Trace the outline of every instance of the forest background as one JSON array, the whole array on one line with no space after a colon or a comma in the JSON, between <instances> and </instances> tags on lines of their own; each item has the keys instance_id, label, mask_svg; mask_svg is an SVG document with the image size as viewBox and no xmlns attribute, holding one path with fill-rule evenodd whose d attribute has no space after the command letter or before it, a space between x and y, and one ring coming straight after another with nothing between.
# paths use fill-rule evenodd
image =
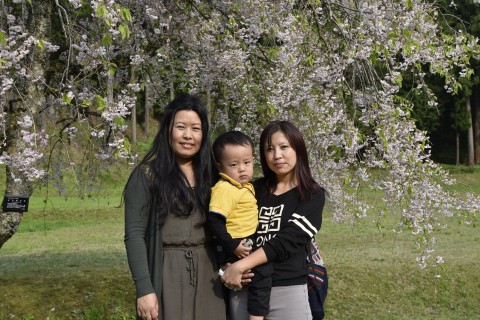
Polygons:
<instances>
[{"instance_id":1,"label":"forest background","mask_svg":"<svg viewBox=\"0 0 480 320\"><path fill-rule=\"evenodd\" d=\"M4 296L0 303L0 317L25 319L104 318L131 318L133 294L123 250L121 209L115 208L130 170L147 149L166 104L179 92L198 93L209 107L214 136L226 130L241 129L257 140L260 130L271 118L291 119L304 132L316 178L329 192L324 225L318 236L328 261L332 280L329 308L332 319L472 318L479 311L474 301L478 276L478 238L475 227L480 206L478 170L480 147L478 64L479 4L475 1L241 1L156 1L6 0L1 2L0 37L1 163L4 169L5 195L30 198L29 213L2 209L0 213L0 279Z\"/></svg>"}]
</instances>

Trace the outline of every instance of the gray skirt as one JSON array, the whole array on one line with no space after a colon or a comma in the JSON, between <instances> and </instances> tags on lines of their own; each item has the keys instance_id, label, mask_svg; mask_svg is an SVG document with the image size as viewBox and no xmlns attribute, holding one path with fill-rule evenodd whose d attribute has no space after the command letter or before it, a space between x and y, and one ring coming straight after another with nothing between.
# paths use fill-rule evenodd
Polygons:
<instances>
[{"instance_id":1,"label":"gray skirt","mask_svg":"<svg viewBox=\"0 0 480 320\"><path fill-rule=\"evenodd\" d=\"M270 313L263 319L268 320L289 320L293 319L298 320L311 320L312 318L308 297L308 291L306 283L305 285L297 285L272 287L270 298ZM249 316L247 308L248 285L241 290L237 291L231 290L229 302L230 306L230 316L232 320L249 320Z\"/></svg>"}]
</instances>

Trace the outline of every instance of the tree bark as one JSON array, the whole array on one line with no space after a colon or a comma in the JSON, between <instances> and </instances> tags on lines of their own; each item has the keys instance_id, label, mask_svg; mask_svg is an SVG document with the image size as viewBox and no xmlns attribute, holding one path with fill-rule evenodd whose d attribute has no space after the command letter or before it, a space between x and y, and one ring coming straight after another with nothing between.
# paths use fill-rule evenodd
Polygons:
<instances>
[{"instance_id":1,"label":"tree bark","mask_svg":"<svg viewBox=\"0 0 480 320\"><path fill-rule=\"evenodd\" d=\"M460 134L458 128L456 131L456 162L455 162L457 166L460 165Z\"/></svg>"},{"instance_id":2,"label":"tree bark","mask_svg":"<svg viewBox=\"0 0 480 320\"><path fill-rule=\"evenodd\" d=\"M131 143L132 145L136 145L137 141L137 127L136 110L136 106L133 106L131 112L131 135L132 135L131 139Z\"/></svg>"},{"instance_id":3,"label":"tree bark","mask_svg":"<svg viewBox=\"0 0 480 320\"><path fill-rule=\"evenodd\" d=\"M475 85L472 90L472 107L471 105L472 113L473 139L474 141L474 160L475 164L480 164L480 85Z\"/></svg>"},{"instance_id":4,"label":"tree bark","mask_svg":"<svg viewBox=\"0 0 480 320\"><path fill-rule=\"evenodd\" d=\"M38 124L39 116L39 112L45 103L45 71L47 59L47 53L39 48L33 47L26 61L29 65L29 71L31 76L26 82L22 90L24 95L20 97L16 97L12 96L10 101L4 101L8 116L5 135L6 136L4 150L9 154L13 154L24 149L23 142L17 122L25 116L33 116L33 120ZM54 1L48 0L36 0L29 6L31 10L28 14L28 19L26 23L29 33L33 35L38 39L47 38L51 28L51 20L54 9ZM10 195L30 197L33 190L28 180L22 177L22 173L17 170L17 168L6 165L6 194ZM14 212L3 212L3 208L0 214L0 249L17 231L24 213ZM29 79L41 79L38 81L33 81Z\"/></svg>"},{"instance_id":5,"label":"tree bark","mask_svg":"<svg viewBox=\"0 0 480 320\"><path fill-rule=\"evenodd\" d=\"M472 118L470 98L469 96L466 100L466 111L469 123L468 132L467 130L468 138L468 160L467 162L468 166L473 166L475 162L474 159L474 140L473 136L472 119Z\"/></svg>"},{"instance_id":6,"label":"tree bark","mask_svg":"<svg viewBox=\"0 0 480 320\"><path fill-rule=\"evenodd\" d=\"M3 207L0 216L0 247L15 234L18 228L24 213L18 212L3 212ZM17 131L15 120L19 118L15 112L17 108L15 103L10 103L9 114L8 112L6 131L6 144L5 151L10 152L15 148L11 145L14 141L14 132ZM11 167L6 166L6 186L5 195L29 195L24 189L24 185L20 183L16 183L12 178L12 174Z\"/></svg>"},{"instance_id":7,"label":"tree bark","mask_svg":"<svg viewBox=\"0 0 480 320\"><path fill-rule=\"evenodd\" d=\"M149 94L149 87L148 83L145 83L144 90L144 115L145 131L145 135L147 139L150 137L150 113Z\"/></svg>"},{"instance_id":8,"label":"tree bark","mask_svg":"<svg viewBox=\"0 0 480 320\"><path fill-rule=\"evenodd\" d=\"M212 122L212 118L211 97L211 92L208 88L207 93L207 100L206 104L208 113L208 119L210 123Z\"/></svg>"},{"instance_id":9,"label":"tree bark","mask_svg":"<svg viewBox=\"0 0 480 320\"><path fill-rule=\"evenodd\" d=\"M170 95L170 101L174 99L175 97L174 81L173 78L172 78L169 83Z\"/></svg>"},{"instance_id":10,"label":"tree bark","mask_svg":"<svg viewBox=\"0 0 480 320\"><path fill-rule=\"evenodd\" d=\"M131 113L131 136L132 134L131 141L132 145L136 145L137 143L137 123L136 110L136 106L135 104L132 108ZM130 83L134 83L135 81L135 69L132 65L129 72L131 72L130 77Z\"/></svg>"}]
</instances>

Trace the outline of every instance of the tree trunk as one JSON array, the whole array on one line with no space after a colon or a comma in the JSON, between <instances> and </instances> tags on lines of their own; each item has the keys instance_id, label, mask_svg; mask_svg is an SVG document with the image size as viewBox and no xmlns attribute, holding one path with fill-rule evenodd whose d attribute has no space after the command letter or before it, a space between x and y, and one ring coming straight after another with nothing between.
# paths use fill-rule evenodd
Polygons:
<instances>
[{"instance_id":1,"label":"tree trunk","mask_svg":"<svg viewBox=\"0 0 480 320\"><path fill-rule=\"evenodd\" d=\"M145 135L147 139L150 137L150 113L149 94L149 87L148 82L146 82L144 88L144 115L145 131Z\"/></svg>"},{"instance_id":2,"label":"tree trunk","mask_svg":"<svg viewBox=\"0 0 480 320\"><path fill-rule=\"evenodd\" d=\"M136 145L137 141L137 127L136 110L136 106L133 106L131 112L131 135L132 135L131 139L131 143L132 145Z\"/></svg>"},{"instance_id":3,"label":"tree trunk","mask_svg":"<svg viewBox=\"0 0 480 320\"><path fill-rule=\"evenodd\" d=\"M170 101L174 99L175 97L174 82L173 78L172 78L169 83L170 95Z\"/></svg>"},{"instance_id":4,"label":"tree trunk","mask_svg":"<svg viewBox=\"0 0 480 320\"><path fill-rule=\"evenodd\" d=\"M30 79L41 79L41 81L32 81L27 79L24 88L24 96L20 99L12 96L10 101L3 101L4 104L9 104L2 106L4 110L8 110L7 115L4 150L9 154L14 154L25 149L18 125L18 120L26 116L33 116L33 119L37 124L39 120L39 112L45 103L45 70L47 58L47 53L37 47L33 47L26 61L29 65ZM50 0L37 0L31 3L29 15L26 24L30 33L38 39L46 38L51 28L51 18L54 11L54 2ZM30 197L33 190L28 180L22 177L22 173L16 168L6 165L6 189L5 193L9 195ZM0 249L17 231L23 215L21 212L3 212L3 208L0 214Z\"/></svg>"},{"instance_id":5,"label":"tree trunk","mask_svg":"<svg viewBox=\"0 0 480 320\"><path fill-rule=\"evenodd\" d=\"M472 107L471 105L472 113L473 139L474 141L474 160L475 164L480 164L480 85L474 85L472 92Z\"/></svg>"},{"instance_id":6,"label":"tree trunk","mask_svg":"<svg viewBox=\"0 0 480 320\"><path fill-rule=\"evenodd\" d=\"M136 110L136 106L135 104L132 108L131 113L131 135L132 133L131 141L132 145L136 145L137 143L137 123ZM131 66L130 71L131 72L130 77L130 83L134 83L135 81L135 70L134 66Z\"/></svg>"},{"instance_id":7,"label":"tree trunk","mask_svg":"<svg viewBox=\"0 0 480 320\"><path fill-rule=\"evenodd\" d=\"M457 166L460 165L460 134L458 128L456 131L456 164Z\"/></svg>"},{"instance_id":8,"label":"tree trunk","mask_svg":"<svg viewBox=\"0 0 480 320\"><path fill-rule=\"evenodd\" d=\"M207 90L207 100L206 105L208 113L208 119L210 123L212 122L212 118L211 95L211 91L209 90Z\"/></svg>"},{"instance_id":9,"label":"tree trunk","mask_svg":"<svg viewBox=\"0 0 480 320\"><path fill-rule=\"evenodd\" d=\"M475 162L474 159L474 140L473 136L472 119L472 118L470 98L469 96L466 100L466 111L469 123L469 127L467 132L468 136L468 163L467 161L468 166L473 166Z\"/></svg>"}]
</instances>

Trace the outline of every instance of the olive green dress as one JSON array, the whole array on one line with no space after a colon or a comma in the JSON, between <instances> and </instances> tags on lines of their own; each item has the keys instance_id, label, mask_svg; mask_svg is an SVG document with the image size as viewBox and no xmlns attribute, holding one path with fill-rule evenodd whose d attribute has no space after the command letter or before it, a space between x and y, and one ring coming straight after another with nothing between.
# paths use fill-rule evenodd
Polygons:
<instances>
[{"instance_id":1,"label":"olive green dress","mask_svg":"<svg viewBox=\"0 0 480 320\"><path fill-rule=\"evenodd\" d=\"M206 233L204 227L198 227L201 218L200 213L195 212L188 218L179 218L173 215L168 216L162 228L163 236L163 285L159 319L168 320L226 320L225 306L222 294L222 285L217 273L214 254L211 239Z\"/></svg>"}]
</instances>

